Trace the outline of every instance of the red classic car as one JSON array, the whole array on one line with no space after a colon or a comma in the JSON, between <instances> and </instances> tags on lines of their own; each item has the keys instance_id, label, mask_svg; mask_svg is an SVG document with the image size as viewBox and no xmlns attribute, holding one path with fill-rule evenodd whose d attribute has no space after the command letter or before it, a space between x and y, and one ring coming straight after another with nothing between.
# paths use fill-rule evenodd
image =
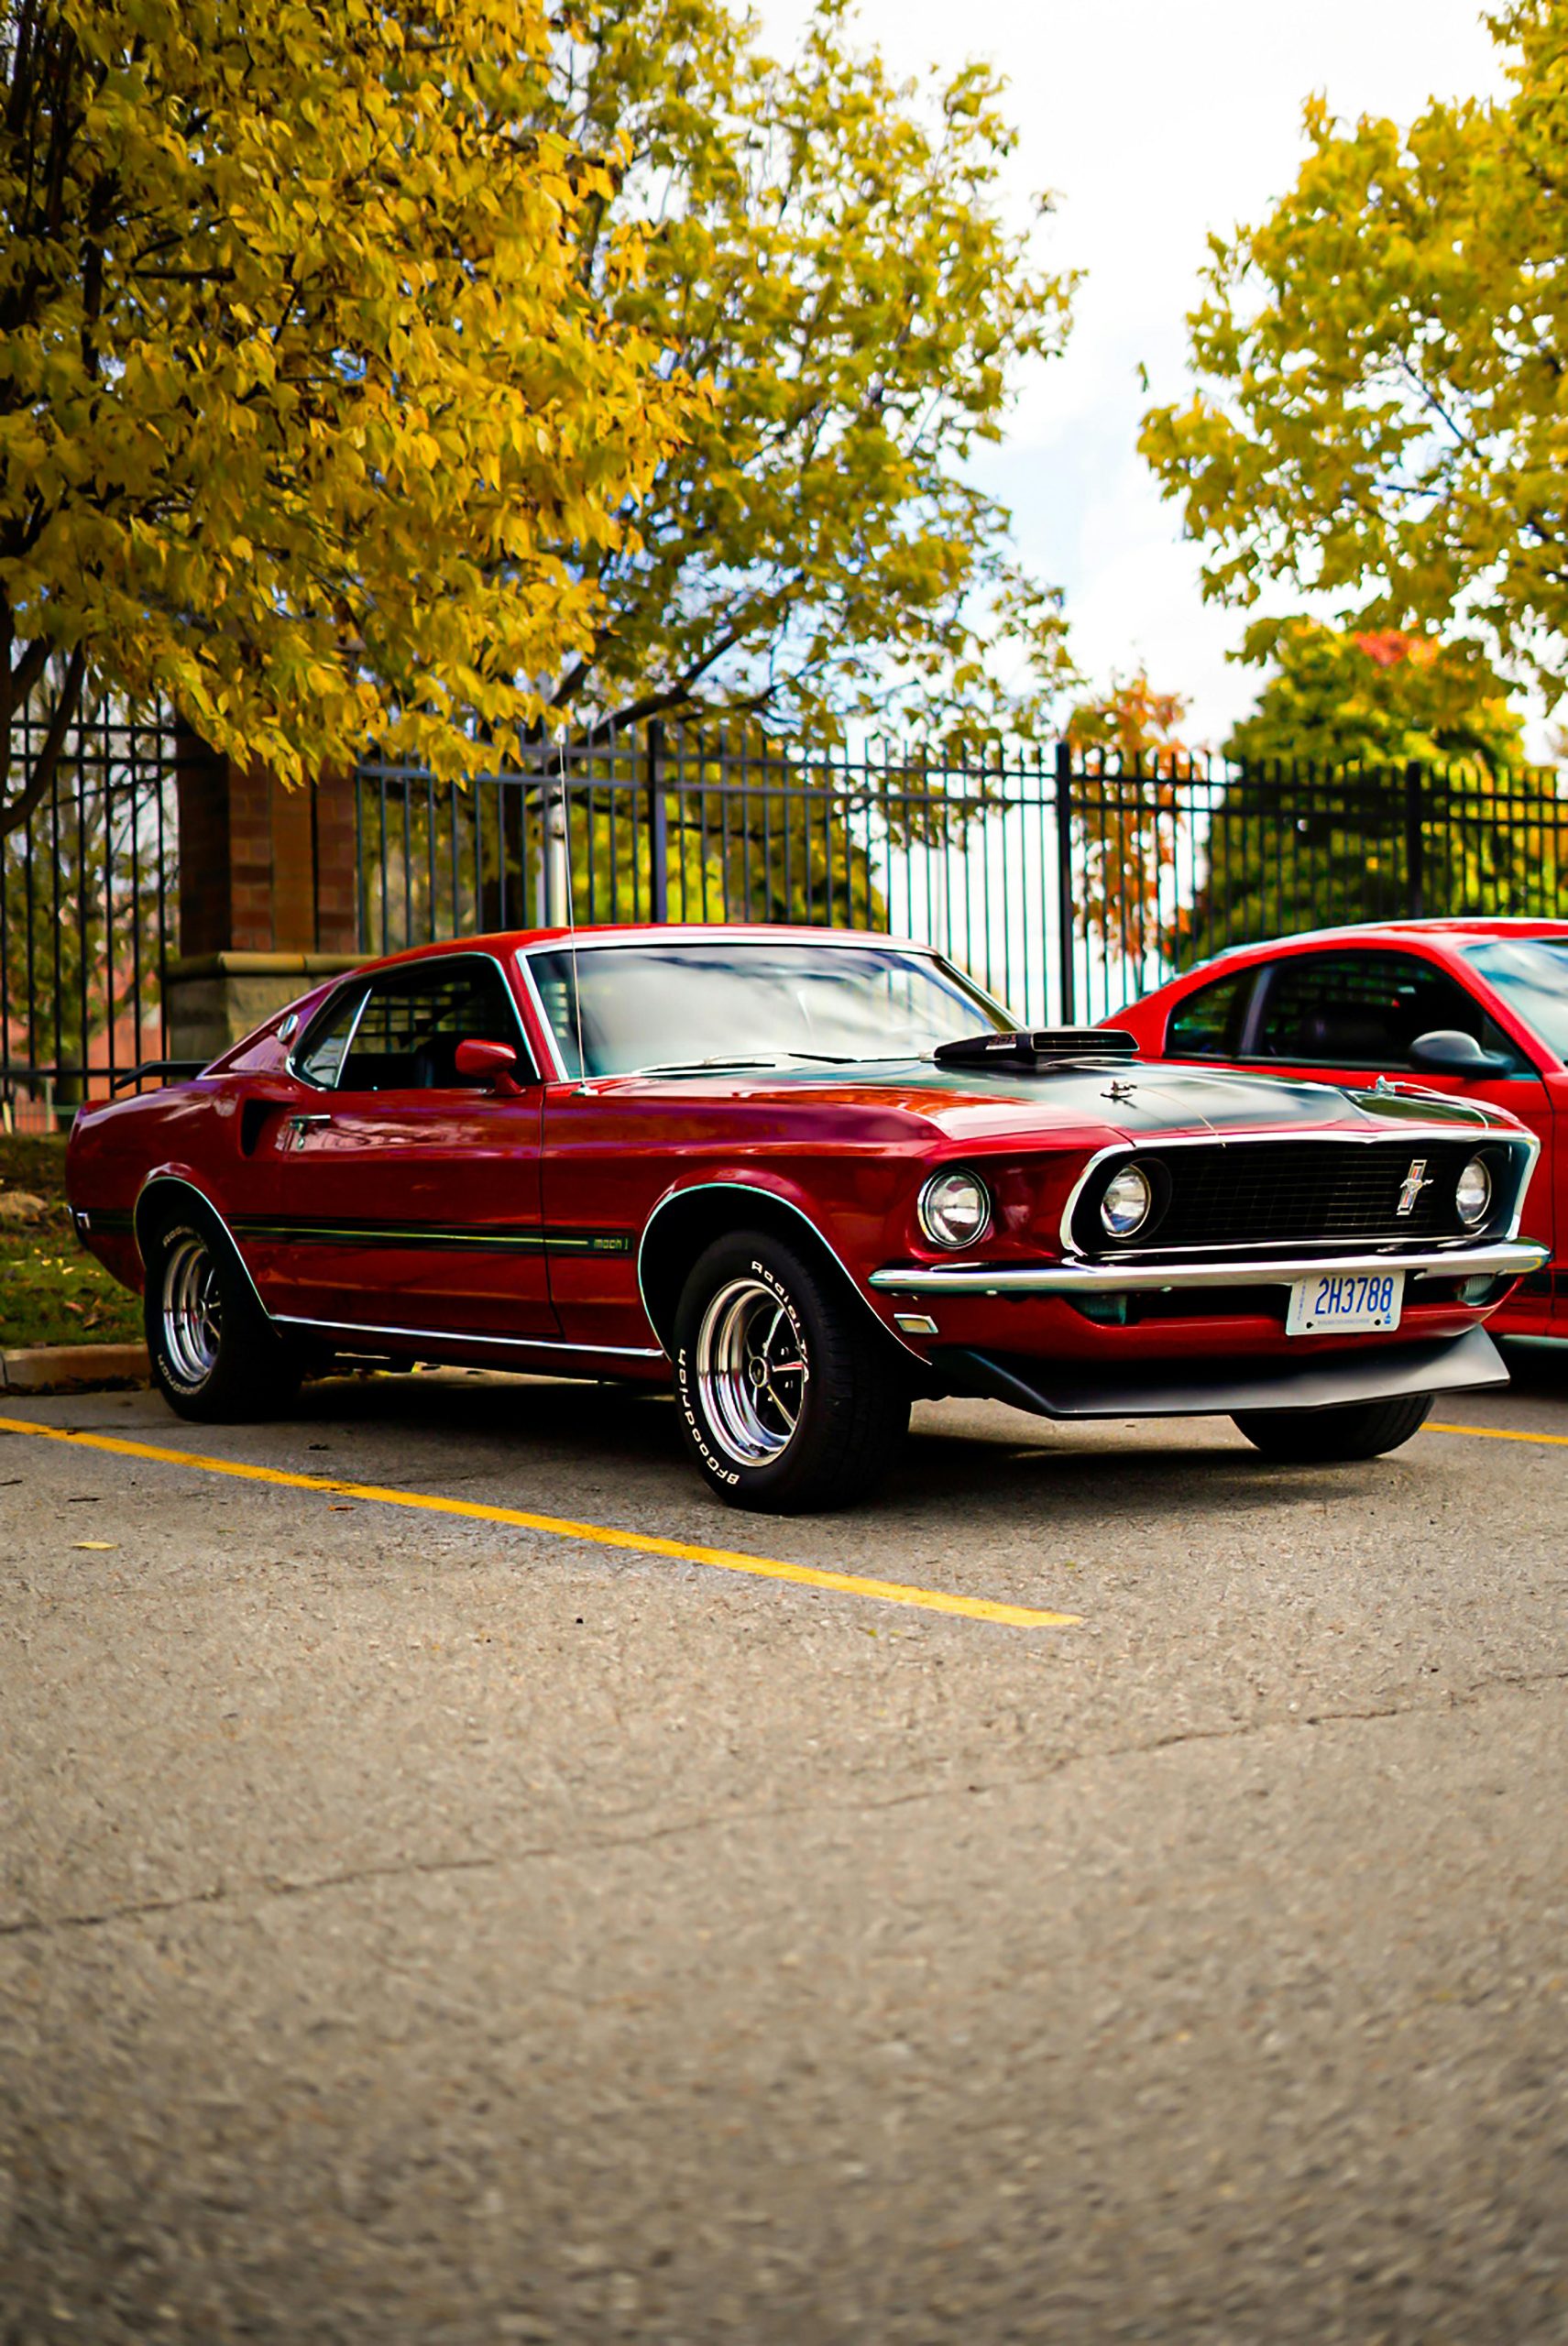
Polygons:
<instances>
[{"instance_id":1,"label":"red classic car","mask_svg":"<svg viewBox=\"0 0 1568 2346\"><path fill-rule=\"evenodd\" d=\"M674 1383L685 1443L708 1485L731 1503L784 1511L841 1502L870 1487L894 1457L915 1395L987 1394L1055 1419L1225 1412L1271 1458L1368 1458L1413 1433L1436 1390L1503 1379L1484 1321L1543 1252L1516 1236L1537 1142L1499 1109L1140 1063L1128 1038L1091 1029L1017 1032L1004 1011L933 951L881 937L779 928L666 928L496 935L387 959L309 995L189 1080L79 1113L68 1157L69 1189L80 1237L127 1284L143 1288L155 1376L174 1409L199 1420L285 1409L302 1375L334 1359L455 1363Z\"/></svg>"},{"instance_id":2,"label":"red classic car","mask_svg":"<svg viewBox=\"0 0 1568 2346\"><path fill-rule=\"evenodd\" d=\"M1322 931L1229 950L1119 1013L1115 1026L1133 1032L1144 1057L1315 1080L1360 1091L1370 1086L1443 1096L1514 1114L1537 1135L1545 1153L1524 1214L1524 1233L1550 1249L1554 1260L1519 1283L1491 1321L1493 1334L1568 1339L1568 922L1474 918L1411 920Z\"/></svg>"}]
</instances>

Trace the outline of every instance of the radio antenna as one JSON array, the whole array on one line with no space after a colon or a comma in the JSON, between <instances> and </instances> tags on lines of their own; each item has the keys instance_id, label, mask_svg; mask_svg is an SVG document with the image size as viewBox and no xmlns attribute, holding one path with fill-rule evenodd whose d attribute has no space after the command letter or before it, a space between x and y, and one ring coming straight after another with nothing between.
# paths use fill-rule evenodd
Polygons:
<instances>
[{"instance_id":1,"label":"radio antenna","mask_svg":"<svg viewBox=\"0 0 1568 2346\"><path fill-rule=\"evenodd\" d=\"M573 995L579 1081L586 1079L579 959L576 917L566 753L566 734L564 727L558 736L558 792L566 914L571 958Z\"/></svg>"}]
</instances>

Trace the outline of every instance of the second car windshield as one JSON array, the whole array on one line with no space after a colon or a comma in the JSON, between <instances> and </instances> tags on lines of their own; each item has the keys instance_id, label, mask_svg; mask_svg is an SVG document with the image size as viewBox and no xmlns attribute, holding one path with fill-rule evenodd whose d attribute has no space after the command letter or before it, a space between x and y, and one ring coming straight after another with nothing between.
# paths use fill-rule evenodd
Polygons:
<instances>
[{"instance_id":1,"label":"second car windshield","mask_svg":"<svg viewBox=\"0 0 1568 2346\"><path fill-rule=\"evenodd\" d=\"M829 1065L925 1057L938 1043L1008 1025L994 1004L931 959L901 949L804 943L707 944L683 942L555 949L532 955L529 963L565 1066L571 1075L599 1076L701 1068Z\"/></svg>"},{"instance_id":2,"label":"second car windshield","mask_svg":"<svg viewBox=\"0 0 1568 2346\"><path fill-rule=\"evenodd\" d=\"M1464 948L1466 959L1508 1003L1517 1015L1562 1058L1568 1058L1568 939L1493 937Z\"/></svg>"}]
</instances>

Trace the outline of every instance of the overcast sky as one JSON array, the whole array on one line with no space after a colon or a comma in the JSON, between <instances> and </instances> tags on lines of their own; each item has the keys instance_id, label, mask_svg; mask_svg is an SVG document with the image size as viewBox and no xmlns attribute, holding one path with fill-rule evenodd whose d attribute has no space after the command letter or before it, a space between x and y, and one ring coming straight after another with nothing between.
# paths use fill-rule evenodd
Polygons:
<instances>
[{"instance_id":1,"label":"overcast sky","mask_svg":"<svg viewBox=\"0 0 1568 2346\"><path fill-rule=\"evenodd\" d=\"M987 456L981 477L1014 510L1018 544L1036 576L1064 586L1077 661L1098 682L1145 661L1156 685L1190 695L1192 736L1217 743L1254 696L1255 679L1224 658L1241 636L1242 615L1201 603L1196 557L1135 450L1146 365L1154 400L1181 398L1186 381L1185 313L1194 303L1207 232L1257 219L1293 181L1302 151L1301 102L1320 89L1341 115L1377 113L1408 122L1430 94L1494 93L1503 87L1495 49L1470 0L1319 0L1288 8L1273 0L860 0L860 32L895 67L915 74L982 55L1006 76L1021 136L1017 187L1055 189L1058 208L1040 234L1053 260L1086 270L1069 354L1023 380L1003 448ZM803 0L759 0L769 38L783 49L807 11Z\"/></svg>"}]
</instances>

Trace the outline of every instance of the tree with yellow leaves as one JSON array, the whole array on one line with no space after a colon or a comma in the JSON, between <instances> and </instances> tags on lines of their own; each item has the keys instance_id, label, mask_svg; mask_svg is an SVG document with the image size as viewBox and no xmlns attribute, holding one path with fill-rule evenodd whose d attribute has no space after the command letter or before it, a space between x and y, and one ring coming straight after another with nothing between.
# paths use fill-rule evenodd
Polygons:
<instances>
[{"instance_id":1,"label":"tree with yellow leaves","mask_svg":"<svg viewBox=\"0 0 1568 2346\"><path fill-rule=\"evenodd\" d=\"M654 320L628 299L641 265L640 223L623 211L599 231L592 284L582 270L584 218L610 209L627 161L612 121L576 138L561 123L559 41L539 0L0 0L0 750L30 710L38 749L19 785L0 787L0 828L16 827L48 791L88 675L104 690L176 703L215 746L294 777L322 759L352 758L371 739L448 774L504 759L506 740L541 713L548 684L599 639L605 567L635 556L634 508L700 405Z\"/></svg>"},{"instance_id":2,"label":"tree with yellow leaves","mask_svg":"<svg viewBox=\"0 0 1568 2346\"><path fill-rule=\"evenodd\" d=\"M1491 658L1556 700L1568 685L1568 274L1563 266L1568 145L1568 0L1513 0L1487 18L1511 84L1497 101L1432 102L1409 128L1374 116L1341 123L1320 97L1305 109L1309 150L1295 182L1262 224L1212 239L1206 296L1189 322L1196 392L1146 416L1141 444L1167 495L1179 501L1189 533L1205 543L1204 591L1222 600L1252 605L1272 580L1342 598L1362 630L1407 630L1423 636L1483 635Z\"/></svg>"},{"instance_id":3,"label":"tree with yellow leaves","mask_svg":"<svg viewBox=\"0 0 1568 2346\"><path fill-rule=\"evenodd\" d=\"M651 717L735 720L830 740L851 720L917 729L953 745L1045 730L1069 673L1058 597L1016 561L1007 510L976 484L970 458L999 436L1020 368L1060 351L1069 329L1072 276L1044 265L1029 224L1011 220L1002 192L1014 137L997 76L976 64L916 87L857 41L848 0L817 0L793 54L770 55L754 17L721 0L579 0L563 58L563 105L575 137L592 149L620 132L633 160L617 192L580 214L585 278L601 283L609 230L649 219L646 271L603 287L608 315L660 342L712 395L642 503L637 549L604 546L594 556L605 612L589 648L565 663L553 684L554 715L583 731Z\"/></svg>"}]
</instances>

